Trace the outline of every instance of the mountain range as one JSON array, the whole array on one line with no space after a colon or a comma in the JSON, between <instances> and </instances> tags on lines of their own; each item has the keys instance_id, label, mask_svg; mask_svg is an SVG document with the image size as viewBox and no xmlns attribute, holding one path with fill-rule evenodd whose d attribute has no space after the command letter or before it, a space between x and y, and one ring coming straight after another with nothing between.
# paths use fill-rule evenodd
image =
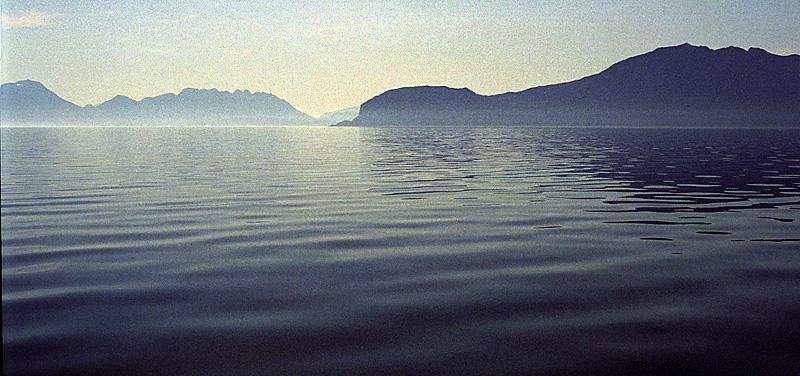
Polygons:
<instances>
[{"instance_id":1,"label":"mountain range","mask_svg":"<svg viewBox=\"0 0 800 376\"><path fill-rule=\"evenodd\" d=\"M127 125L215 125L219 124L260 125L278 125L321 124L322 121L300 111L284 100L272 94L237 90L233 92L210 89L184 89L178 94L169 93L136 101L128 97L120 95L98 105L81 107L62 99L39 82L28 80L5 84L0 87L0 121L13 124L60 123L116 124Z\"/></svg>"},{"instance_id":2,"label":"mountain range","mask_svg":"<svg viewBox=\"0 0 800 376\"><path fill-rule=\"evenodd\" d=\"M211 125L218 124L263 125L330 124L349 126L553 126L772 127L800 127L800 55L779 56L758 48L743 49L735 47L717 49L684 44L665 47L620 61L603 71L574 81L495 95L480 95L469 89L438 86L407 87L389 90L363 103L360 107L331 112L315 118L300 111L284 100L269 93L186 88L177 94L170 93L138 100L119 95L101 104L81 107L62 99L39 82L28 80L0 85L0 122L7 124L77 123L138 125L161 124Z\"/></svg>"},{"instance_id":3,"label":"mountain range","mask_svg":"<svg viewBox=\"0 0 800 376\"><path fill-rule=\"evenodd\" d=\"M426 86L401 88L387 91L362 104L358 116L352 121L343 122L338 125L377 126L641 126L751 127L800 127L800 55L779 56L758 48L743 49L735 47L717 49L683 44L678 46L665 47L620 61L602 72L575 81L495 95L480 95L466 88L458 88Z\"/></svg>"}]
</instances>

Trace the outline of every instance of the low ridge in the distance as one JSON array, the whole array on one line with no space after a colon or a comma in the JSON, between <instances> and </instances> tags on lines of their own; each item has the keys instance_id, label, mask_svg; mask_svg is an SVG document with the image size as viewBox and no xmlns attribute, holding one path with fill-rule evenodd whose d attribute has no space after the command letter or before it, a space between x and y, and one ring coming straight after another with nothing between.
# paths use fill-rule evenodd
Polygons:
<instances>
[{"instance_id":1,"label":"low ridge in the distance","mask_svg":"<svg viewBox=\"0 0 800 376\"><path fill-rule=\"evenodd\" d=\"M237 90L232 92L209 89L185 89L177 94L169 93L136 101L124 96L117 96L99 105L80 107L61 98L39 82L26 80L0 86L0 121L4 124L34 124L65 123L141 125L273 125L328 124L381 127L392 126L484 126L719 127L800 127L800 55L779 56L758 48L743 49L735 47L717 49L683 44L678 46L665 47L620 61L602 72L573 81L495 95L479 95L468 89L426 86L400 88L387 91L363 103L360 107L336 111L315 118L300 111L284 100L271 94Z\"/></svg>"}]
</instances>

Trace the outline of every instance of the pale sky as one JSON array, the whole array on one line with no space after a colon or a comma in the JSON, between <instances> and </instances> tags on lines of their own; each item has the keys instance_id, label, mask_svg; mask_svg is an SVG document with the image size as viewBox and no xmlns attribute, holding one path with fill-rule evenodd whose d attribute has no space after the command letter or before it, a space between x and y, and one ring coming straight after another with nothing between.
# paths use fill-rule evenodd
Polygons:
<instances>
[{"instance_id":1,"label":"pale sky","mask_svg":"<svg viewBox=\"0 0 800 376\"><path fill-rule=\"evenodd\" d=\"M137 99L192 87L271 92L311 115L357 105L390 88L428 84L470 88L479 93L492 94L576 79L600 71L618 60L663 46L688 42L715 48L733 45L743 47L757 46L779 54L800 53L800 1L586 1L565 5L563 1L207 1L136 1L68 0L19 1L0 0L2 19L0 66L2 83L28 79L38 80L66 99L81 105L101 103L119 93Z\"/></svg>"}]
</instances>

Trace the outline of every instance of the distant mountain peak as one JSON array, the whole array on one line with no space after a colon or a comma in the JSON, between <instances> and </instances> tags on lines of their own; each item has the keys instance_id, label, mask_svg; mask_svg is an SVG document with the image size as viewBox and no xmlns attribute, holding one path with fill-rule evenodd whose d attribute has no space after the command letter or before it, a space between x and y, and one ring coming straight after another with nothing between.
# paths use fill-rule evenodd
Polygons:
<instances>
[{"instance_id":1,"label":"distant mountain peak","mask_svg":"<svg viewBox=\"0 0 800 376\"><path fill-rule=\"evenodd\" d=\"M133 99L124 95L117 95L108 101L111 102L136 102Z\"/></svg>"},{"instance_id":2,"label":"distant mountain peak","mask_svg":"<svg viewBox=\"0 0 800 376\"><path fill-rule=\"evenodd\" d=\"M214 94L224 93L225 94L232 94L226 91L221 91L215 88L205 89L187 87L181 90L177 95L190 95Z\"/></svg>"},{"instance_id":3,"label":"distant mountain peak","mask_svg":"<svg viewBox=\"0 0 800 376\"><path fill-rule=\"evenodd\" d=\"M1 86L7 90L11 90L27 92L43 92L52 93L45 85L38 81L26 79L11 83L6 83Z\"/></svg>"},{"instance_id":4,"label":"distant mountain peak","mask_svg":"<svg viewBox=\"0 0 800 376\"><path fill-rule=\"evenodd\" d=\"M680 48L689 49L687 48L696 49L709 49L709 47L705 46L698 45L694 45L688 42L684 42L684 43L678 45L672 46L666 46L661 48Z\"/></svg>"},{"instance_id":5,"label":"distant mountain peak","mask_svg":"<svg viewBox=\"0 0 800 376\"><path fill-rule=\"evenodd\" d=\"M46 88L41 82L28 79L24 79L26 80L21 80L13 83L5 84L7 85L11 85L17 87L25 87Z\"/></svg>"},{"instance_id":6,"label":"distant mountain peak","mask_svg":"<svg viewBox=\"0 0 800 376\"><path fill-rule=\"evenodd\" d=\"M7 83L0 86L0 118L3 122L14 121L28 121L38 119L44 119L48 121L56 119L75 119L82 108L63 99L51 91L41 82L30 80L22 80L12 83Z\"/></svg>"},{"instance_id":7,"label":"distant mountain peak","mask_svg":"<svg viewBox=\"0 0 800 376\"><path fill-rule=\"evenodd\" d=\"M214 88L205 89L197 88L192 88L188 87L181 90L177 95L181 96L186 95L216 95L249 96L268 96L278 98L278 97L270 93L264 92L252 92L249 90L245 90L237 89L233 91L221 90Z\"/></svg>"},{"instance_id":8,"label":"distant mountain peak","mask_svg":"<svg viewBox=\"0 0 800 376\"><path fill-rule=\"evenodd\" d=\"M694 45L687 42L678 45L670 46L666 46L657 48L653 51L667 50L690 51L709 51L713 50L708 46Z\"/></svg>"}]
</instances>

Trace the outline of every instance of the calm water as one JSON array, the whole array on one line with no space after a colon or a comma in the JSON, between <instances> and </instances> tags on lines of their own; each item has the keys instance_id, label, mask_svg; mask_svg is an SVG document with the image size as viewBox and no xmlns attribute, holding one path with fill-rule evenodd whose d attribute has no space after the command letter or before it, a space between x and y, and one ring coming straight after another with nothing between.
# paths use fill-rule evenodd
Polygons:
<instances>
[{"instance_id":1,"label":"calm water","mask_svg":"<svg viewBox=\"0 0 800 376\"><path fill-rule=\"evenodd\" d=\"M4 374L110 374L481 373L684 372L724 374L797 374L800 364L800 132L703 130L236 128L132 128L6 129L2 129L2 305Z\"/></svg>"}]
</instances>

